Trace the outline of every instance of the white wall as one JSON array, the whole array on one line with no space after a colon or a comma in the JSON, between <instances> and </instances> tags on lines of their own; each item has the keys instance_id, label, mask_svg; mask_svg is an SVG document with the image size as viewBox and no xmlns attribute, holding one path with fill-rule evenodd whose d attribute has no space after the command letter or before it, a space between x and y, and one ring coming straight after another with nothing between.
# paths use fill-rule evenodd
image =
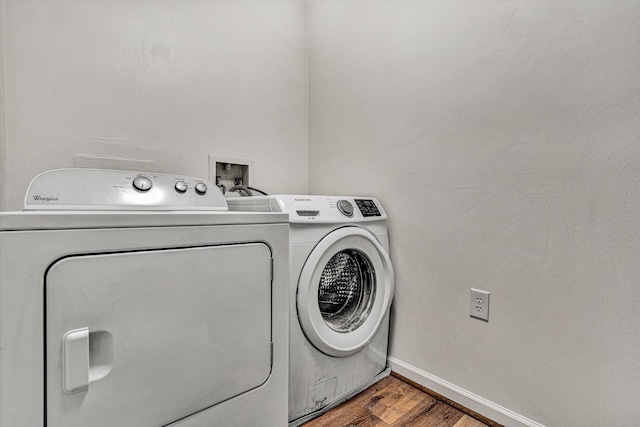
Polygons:
<instances>
[{"instance_id":1,"label":"white wall","mask_svg":"<svg viewBox=\"0 0 640 427\"><path fill-rule=\"evenodd\" d=\"M378 196L390 216L390 235L397 280L390 354L424 379L436 377L525 418L524 424L554 426L637 426L640 419L640 261L640 3L636 1L579 1L556 2L452 1L311 1L310 6L310 192ZM471 286L492 292L489 324L469 318L469 290ZM518 425L513 416L507 424Z\"/></svg>"},{"instance_id":2,"label":"white wall","mask_svg":"<svg viewBox=\"0 0 640 427\"><path fill-rule=\"evenodd\" d=\"M0 0L0 211L2 211L5 205L7 184L6 186L6 137L5 110L4 106L5 102L4 79L4 30L5 26L4 21L4 5L3 0Z\"/></svg>"},{"instance_id":3,"label":"white wall","mask_svg":"<svg viewBox=\"0 0 640 427\"><path fill-rule=\"evenodd\" d=\"M4 139L0 134L0 154L6 194L0 193L0 210L21 209L26 186L35 175L45 170L64 167L99 167L153 171L208 177L208 154L255 160L252 184L269 192L307 192L307 68L304 2L296 0L248 1L130 1L4 0L4 100L6 104Z\"/></svg>"}]
</instances>

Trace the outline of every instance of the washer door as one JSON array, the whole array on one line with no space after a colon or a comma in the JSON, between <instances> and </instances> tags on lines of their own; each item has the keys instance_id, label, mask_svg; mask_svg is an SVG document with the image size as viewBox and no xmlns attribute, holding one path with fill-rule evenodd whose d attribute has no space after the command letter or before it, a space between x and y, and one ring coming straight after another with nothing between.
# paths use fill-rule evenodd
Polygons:
<instances>
[{"instance_id":1,"label":"washer door","mask_svg":"<svg viewBox=\"0 0 640 427\"><path fill-rule=\"evenodd\" d=\"M342 357L351 355L359 351L369 343L378 329L392 301L394 285L394 275L389 256L377 239L369 232L357 227L342 227L325 236L311 252L302 270L298 284L297 301L298 315L303 332L309 341L319 350L331 356Z\"/></svg>"}]
</instances>

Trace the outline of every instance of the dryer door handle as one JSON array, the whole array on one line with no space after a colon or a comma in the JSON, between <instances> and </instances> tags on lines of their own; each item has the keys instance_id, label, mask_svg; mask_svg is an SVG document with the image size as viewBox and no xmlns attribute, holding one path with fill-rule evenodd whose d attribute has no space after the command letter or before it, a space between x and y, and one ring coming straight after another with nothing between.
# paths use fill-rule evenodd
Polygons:
<instances>
[{"instance_id":1,"label":"dryer door handle","mask_svg":"<svg viewBox=\"0 0 640 427\"><path fill-rule=\"evenodd\" d=\"M63 388L66 393L74 393L89 389L89 329L86 327L79 329L70 331L65 334L63 338Z\"/></svg>"},{"instance_id":2,"label":"dryer door handle","mask_svg":"<svg viewBox=\"0 0 640 427\"><path fill-rule=\"evenodd\" d=\"M69 394L87 390L90 384L105 378L111 371L113 367L113 336L110 332L103 330L96 330L89 333L89 327L68 331L63 337L63 390Z\"/></svg>"}]
</instances>

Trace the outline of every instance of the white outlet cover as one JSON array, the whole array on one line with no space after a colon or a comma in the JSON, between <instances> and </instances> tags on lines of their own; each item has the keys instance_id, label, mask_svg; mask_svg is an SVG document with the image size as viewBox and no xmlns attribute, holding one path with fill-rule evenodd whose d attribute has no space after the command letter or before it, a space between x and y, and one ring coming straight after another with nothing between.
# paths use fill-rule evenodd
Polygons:
<instances>
[{"instance_id":1,"label":"white outlet cover","mask_svg":"<svg viewBox=\"0 0 640 427\"><path fill-rule=\"evenodd\" d=\"M470 316L476 318L489 322L489 311L490 293L486 291L474 289L472 287L470 295Z\"/></svg>"}]
</instances>

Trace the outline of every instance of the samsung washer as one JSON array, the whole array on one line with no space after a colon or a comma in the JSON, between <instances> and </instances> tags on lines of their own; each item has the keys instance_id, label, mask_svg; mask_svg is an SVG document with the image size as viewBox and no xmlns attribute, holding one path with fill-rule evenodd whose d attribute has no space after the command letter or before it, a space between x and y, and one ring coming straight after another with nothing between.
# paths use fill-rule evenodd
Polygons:
<instances>
[{"instance_id":1,"label":"samsung washer","mask_svg":"<svg viewBox=\"0 0 640 427\"><path fill-rule=\"evenodd\" d=\"M386 366L389 324L389 312L394 290L394 276L389 254L389 242L386 221L387 217L378 199L366 197L350 197L281 195L277 196L236 198L228 200L230 210L285 212L289 214L290 230L290 362L289 385L289 425L298 425L323 413L389 374L390 370Z\"/></svg>"},{"instance_id":2,"label":"samsung washer","mask_svg":"<svg viewBox=\"0 0 640 427\"><path fill-rule=\"evenodd\" d=\"M95 427L135 427L227 425L242 426L278 426L287 424L288 310L288 228L285 214L227 212L226 202L217 187L209 181L174 175L117 171L71 169L51 171L36 177L28 189L23 212L0 213L0 426Z\"/></svg>"}]
</instances>

